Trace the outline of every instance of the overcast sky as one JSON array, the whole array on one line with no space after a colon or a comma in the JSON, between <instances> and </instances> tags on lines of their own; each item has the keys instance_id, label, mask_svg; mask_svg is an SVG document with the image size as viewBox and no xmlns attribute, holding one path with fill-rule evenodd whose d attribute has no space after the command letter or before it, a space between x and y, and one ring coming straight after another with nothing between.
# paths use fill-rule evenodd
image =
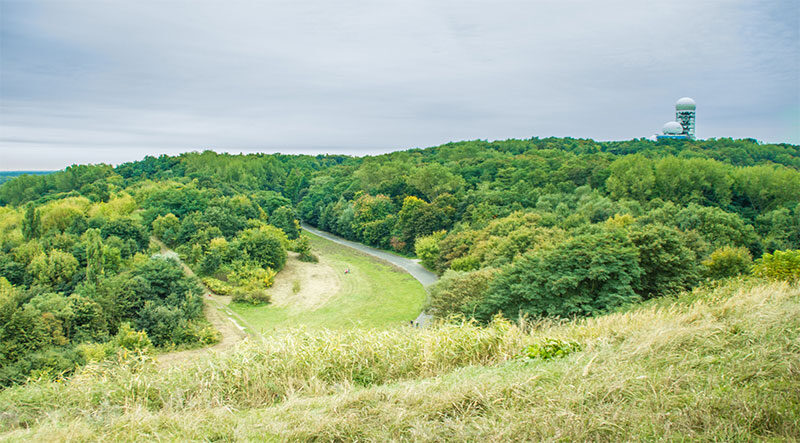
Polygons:
<instances>
[{"instance_id":1,"label":"overcast sky","mask_svg":"<svg viewBox=\"0 0 800 443\"><path fill-rule=\"evenodd\" d=\"M651 136L674 117L674 101L685 95L697 100L697 137L751 137L767 142L800 143L800 3L796 0L754 1L643 0L403 1L298 0L278 1L204 1L0 0L0 169L59 169L74 163L120 163L151 155L207 149L232 152L334 153L371 154L469 139L496 139L559 136L620 140Z\"/></svg>"}]
</instances>

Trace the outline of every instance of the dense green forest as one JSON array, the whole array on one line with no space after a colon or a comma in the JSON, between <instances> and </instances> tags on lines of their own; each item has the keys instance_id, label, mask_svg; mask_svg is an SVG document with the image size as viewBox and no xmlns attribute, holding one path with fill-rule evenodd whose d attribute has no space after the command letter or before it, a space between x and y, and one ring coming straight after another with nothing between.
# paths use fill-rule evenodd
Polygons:
<instances>
[{"instance_id":1,"label":"dense green forest","mask_svg":"<svg viewBox=\"0 0 800 443\"><path fill-rule=\"evenodd\" d=\"M702 281L751 272L753 261L798 259L796 255L774 252L800 249L800 146L760 144L754 140L596 142L591 140L549 139L462 142L373 156L190 153L149 158L120 165L77 165L49 175L23 175L0 185L0 385L69 372L75 365L149 347L197 346L217 339L202 316L202 289L150 236L175 249L212 290L246 303L268 303L270 282L285 264L287 249L313 261L307 241L298 236L299 220L355 241L416 256L443 277L431 290L429 311L439 316L462 315L487 322L497 314L565 317L596 315L643 300L690 289Z\"/></svg>"}]
</instances>

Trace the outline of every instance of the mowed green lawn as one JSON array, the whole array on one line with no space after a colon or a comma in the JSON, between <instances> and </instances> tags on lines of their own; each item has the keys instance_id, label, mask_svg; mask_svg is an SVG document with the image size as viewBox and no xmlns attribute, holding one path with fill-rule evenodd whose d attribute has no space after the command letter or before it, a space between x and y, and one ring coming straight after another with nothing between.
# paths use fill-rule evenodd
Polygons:
<instances>
[{"instance_id":1,"label":"mowed green lawn","mask_svg":"<svg viewBox=\"0 0 800 443\"><path fill-rule=\"evenodd\" d=\"M357 327L372 328L382 328L400 325L415 319L421 311L426 298L426 292L422 285L406 272L370 256L309 233L303 232L311 241L313 253L326 260L334 269L340 280L340 290L322 306L313 310L299 309L293 306L278 306L266 305L257 307L240 304L230 304L231 308L262 334L267 334L297 327L341 329ZM351 270L347 275L345 269Z\"/></svg>"}]
</instances>

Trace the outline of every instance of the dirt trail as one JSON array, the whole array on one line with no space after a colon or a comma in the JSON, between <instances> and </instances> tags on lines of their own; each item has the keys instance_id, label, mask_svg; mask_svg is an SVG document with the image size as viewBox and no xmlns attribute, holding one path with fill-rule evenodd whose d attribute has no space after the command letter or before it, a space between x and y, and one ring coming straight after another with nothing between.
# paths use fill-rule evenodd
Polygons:
<instances>
[{"instance_id":1,"label":"dirt trail","mask_svg":"<svg viewBox=\"0 0 800 443\"><path fill-rule=\"evenodd\" d=\"M290 306L295 309L309 311L317 309L325 304L330 298L338 293L341 286L341 282L336 272L330 265L325 257L320 257L318 263L311 263L303 262L298 259L299 254L289 251L289 258L284 268L277 276L273 285L270 290L272 306Z\"/></svg>"},{"instance_id":2,"label":"dirt trail","mask_svg":"<svg viewBox=\"0 0 800 443\"><path fill-rule=\"evenodd\" d=\"M221 351L231 347L248 336L246 329L242 325L247 326L240 317L227 308L230 298L217 295L204 286L205 291L203 297L205 317L210 323L221 335L221 340L213 346L203 348L172 352L156 356L159 365L166 366L214 351ZM187 275L195 276L193 272L179 257L175 252L168 248L158 239L151 237L152 240L160 246L162 254L175 257L182 266ZM258 334L254 329L250 328L252 334Z\"/></svg>"}]
</instances>

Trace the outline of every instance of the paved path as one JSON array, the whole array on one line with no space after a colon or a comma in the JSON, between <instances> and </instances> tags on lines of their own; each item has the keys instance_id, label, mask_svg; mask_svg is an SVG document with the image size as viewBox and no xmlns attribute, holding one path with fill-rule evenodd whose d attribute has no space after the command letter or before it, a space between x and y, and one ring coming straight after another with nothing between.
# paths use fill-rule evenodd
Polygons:
<instances>
[{"instance_id":1,"label":"paved path","mask_svg":"<svg viewBox=\"0 0 800 443\"><path fill-rule=\"evenodd\" d=\"M381 259L397 266L405 270L421 283L425 288L438 280L438 276L434 273L424 268L418 261L399 256L389 252L367 246L356 242L350 241L324 231L319 230L309 225L302 223L302 228L313 234L357 250Z\"/></svg>"},{"instance_id":2,"label":"paved path","mask_svg":"<svg viewBox=\"0 0 800 443\"><path fill-rule=\"evenodd\" d=\"M381 259L397 266L405 270L422 284L425 288L437 281L439 277L434 273L423 267L418 261L399 256L392 253L347 240L327 232L319 230L304 223L300 227L311 233L329 240L357 250ZM428 314L423 311L419 315L412 323L416 327L426 327L432 323L433 319L432 315Z\"/></svg>"}]
</instances>

